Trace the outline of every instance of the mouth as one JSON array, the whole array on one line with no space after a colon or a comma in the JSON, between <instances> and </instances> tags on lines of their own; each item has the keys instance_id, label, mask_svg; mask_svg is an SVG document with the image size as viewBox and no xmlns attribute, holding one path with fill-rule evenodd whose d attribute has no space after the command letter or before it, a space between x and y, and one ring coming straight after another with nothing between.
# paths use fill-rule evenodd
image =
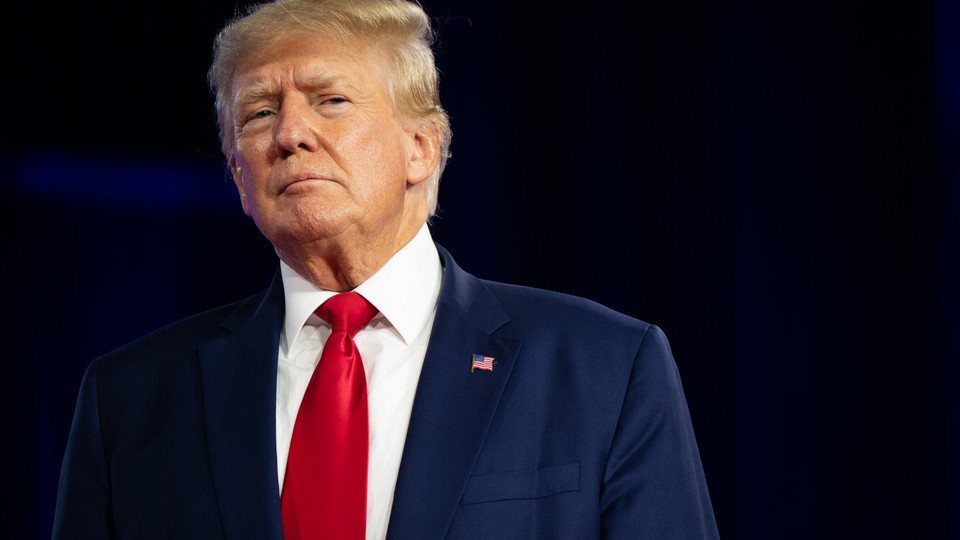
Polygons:
<instances>
[{"instance_id":1,"label":"mouth","mask_svg":"<svg viewBox=\"0 0 960 540\"><path fill-rule=\"evenodd\" d=\"M315 172L300 172L285 179L281 186L280 193L303 190L320 183L330 182L334 180L323 174Z\"/></svg>"}]
</instances>

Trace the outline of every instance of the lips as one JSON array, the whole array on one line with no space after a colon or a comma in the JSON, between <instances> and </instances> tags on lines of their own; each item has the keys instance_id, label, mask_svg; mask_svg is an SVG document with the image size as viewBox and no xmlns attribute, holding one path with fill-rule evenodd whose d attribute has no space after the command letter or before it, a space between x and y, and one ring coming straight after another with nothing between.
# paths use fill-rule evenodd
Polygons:
<instances>
[{"instance_id":1,"label":"lips","mask_svg":"<svg viewBox=\"0 0 960 540\"><path fill-rule=\"evenodd\" d=\"M323 173L315 171L301 171L291 175L285 176L280 186L280 191L281 193L287 190L291 187L303 182L312 181L334 181L331 177Z\"/></svg>"}]
</instances>

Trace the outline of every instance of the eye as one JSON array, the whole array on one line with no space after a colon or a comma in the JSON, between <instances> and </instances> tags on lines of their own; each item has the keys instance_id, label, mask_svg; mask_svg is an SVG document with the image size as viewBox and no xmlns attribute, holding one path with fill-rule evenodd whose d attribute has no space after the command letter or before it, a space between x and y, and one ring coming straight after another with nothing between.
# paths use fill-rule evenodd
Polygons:
<instances>
[{"instance_id":1,"label":"eye","mask_svg":"<svg viewBox=\"0 0 960 540\"><path fill-rule=\"evenodd\" d=\"M325 118L337 118L347 114L353 103L350 99L341 94L329 94L317 96L315 103L315 108L316 112Z\"/></svg>"},{"instance_id":2,"label":"eye","mask_svg":"<svg viewBox=\"0 0 960 540\"><path fill-rule=\"evenodd\" d=\"M328 94L322 94L317 96L315 100L316 107L320 109L332 109L331 112L336 111L352 103L348 98L341 94L336 94L330 93Z\"/></svg>"},{"instance_id":3,"label":"eye","mask_svg":"<svg viewBox=\"0 0 960 540\"><path fill-rule=\"evenodd\" d=\"M275 114L273 110L267 109L262 109L256 111L249 115L245 118L245 122L248 122L266 118Z\"/></svg>"}]
</instances>

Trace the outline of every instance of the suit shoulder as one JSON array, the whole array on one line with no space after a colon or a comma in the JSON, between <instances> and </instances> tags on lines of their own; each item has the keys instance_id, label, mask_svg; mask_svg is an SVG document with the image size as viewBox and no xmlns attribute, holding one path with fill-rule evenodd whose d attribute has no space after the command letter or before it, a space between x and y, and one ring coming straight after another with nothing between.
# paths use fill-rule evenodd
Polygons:
<instances>
[{"instance_id":1,"label":"suit shoulder","mask_svg":"<svg viewBox=\"0 0 960 540\"><path fill-rule=\"evenodd\" d=\"M602 327L608 331L612 328L619 328L625 331L637 331L642 334L655 326L650 323L617 311L594 300L566 293L533 287L485 280L480 280L484 285L498 300L507 312L516 320L545 321L562 321L567 325L574 325L587 329Z\"/></svg>"},{"instance_id":2,"label":"suit shoulder","mask_svg":"<svg viewBox=\"0 0 960 540\"><path fill-rule=\"evenodd\" d=\"M255 309L263 296L263 291L243 299L205 310L170 323L148 333L103 355L97 361L112 363L124 358L148 358L154 356L168 356L181 350L192 349L201 343L227 335L232 332L229 326L230 318Z\"/></svg>"}]
</instances>

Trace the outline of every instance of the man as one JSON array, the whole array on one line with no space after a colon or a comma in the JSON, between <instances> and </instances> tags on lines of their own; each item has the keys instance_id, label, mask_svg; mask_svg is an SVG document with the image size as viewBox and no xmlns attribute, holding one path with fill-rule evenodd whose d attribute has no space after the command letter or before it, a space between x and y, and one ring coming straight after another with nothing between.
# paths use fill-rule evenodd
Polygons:
<instances>
[{"instance_id":1,"label":"man","mask_svg":"<svg viewBox=\"0 0 960 540\"><path fill-rule=\"evenodd\" d=\"M224 151L245 211L274 246L281 265L274 281L262 294L180 321L93 361L83 381L63 467L54 528L54 538L271 539L289 538L460 539L717 538L716 526L680 381L665 337L659 329L586 300L550 292L478 280L458 267L447 252L433 243L426 223L435 208L437 187L450 142L450 127L438 98L428 19L418 5L402 0L283 0L261 6L230 24L219 34L210 77L216 100ZM335 304L349 301L351 324L338 322ZM326 386L349 380L349 388Z\"/></svg>"}]
</instances>

